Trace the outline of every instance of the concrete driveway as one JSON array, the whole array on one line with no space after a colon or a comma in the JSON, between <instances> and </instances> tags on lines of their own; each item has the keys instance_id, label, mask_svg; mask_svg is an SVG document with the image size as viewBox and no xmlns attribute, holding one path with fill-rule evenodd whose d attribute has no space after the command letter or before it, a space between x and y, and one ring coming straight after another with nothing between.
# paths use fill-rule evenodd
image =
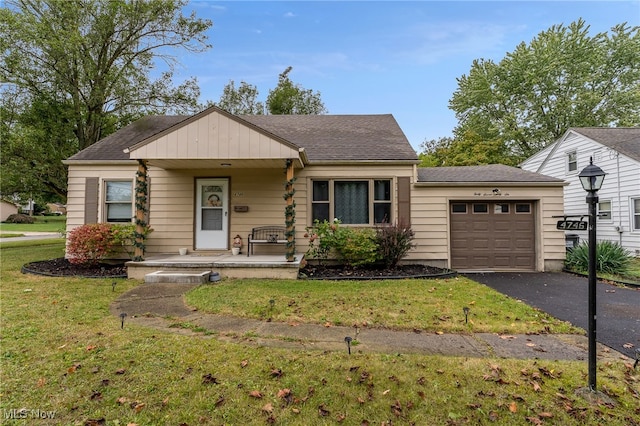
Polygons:
<instances>
[{"instance_id":1,"label":"concrete driveway","mask_svg":"<svg viewBox=\"0 0 640 426\"><path fill-rule=\"evenodd\" d=\"M506 295L518 299L559 319L567 321L586 330L588 329L588 278L566 273L469 273L464 275L473 280L484 284ZM596 292L596 340L613 349L635 359L635 349L640 347L640 288L622 288L598 281Z\"/></svg>"}]
</instances>

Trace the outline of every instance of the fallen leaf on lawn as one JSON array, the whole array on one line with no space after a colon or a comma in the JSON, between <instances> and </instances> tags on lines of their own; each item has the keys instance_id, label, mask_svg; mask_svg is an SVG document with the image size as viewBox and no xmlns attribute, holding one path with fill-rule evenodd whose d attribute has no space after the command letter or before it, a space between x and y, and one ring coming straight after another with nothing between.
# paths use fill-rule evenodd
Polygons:
<instances>
[{"instance_id":1,"label":"fallen leaf on lawn","mask_svg":"<svg viewBox=\"0 0 640 426\"><path fill-rule=\"evenodd\" d=\"M214 404L217 407L219 407L224 404L225 400L224 396L221 395L216 401Z\"/></svg>"},{"instance_id":2,"label":"fallen leaf on lawn","mask_svg":"<svg viewBox=\"0 0 640 426\"><path fill-rule=\"evenodd\" d=\"M436 334L438 335L442 335L445 334L441 331L436 331Z\"/></svg>"},{"instance_id":3,"label":"fallen leaf on lawn","mask_svg":"<svg viewBox=\"0 0 640 426\"><path fill-rule=\"evenodd\" d=\"M162 402L162 406L164 406L168 405L169 399L169 397L166 397Z\"/></svg>"},{"instance_id":4,"label":"fallen leaf on lawn","mask_svg":"<svg viewBox=\"0 0 640 426\"><path fill-rule=\"evenodd\" d=\"M539 417L544 418L553 418L553 414L548 412L542 412L538 414Z\"/></svg>"},{"instance_id":5,"label":"fallen leaf on lawn","mask_svg":"<svg viewBox=\"0 0 640 426\"><path fill-rule=\"evenodd\" d=\"M132 408L134 409L136 413L138 413L147 405L144 403L136 403Z\"/></svg>"},{"instance_id":6,"label":"fallen leaf on lawn","mask_svg":"<svg viewBox=\"0 0 640 426\"><path fill-rule=\"evenodd\" d=\"M510 339L514 339L518 338L516 336L508 335L500 335L499 338L505 340Z\"/></svg>"},{"instance_id":7,"label":"fallen leaf on lawn","mask_svg":"<svg viewBox=\"0 0 640 426\"><path fill-rule=\"evenodd\" d=\"M81 367L81 364L75 364L68 368L68 373L72 373L77 372L75 371Z\"/></svg>"},{"instance_id":8,"label":"fallen leaf on lawn","mask_svg":"<svg viewBox=\"0 0 640 426\"><path fill-rule=\"evenodd\" d=\"M541 389L540 385L536 382L532 382L533 388L533 389L535 392L539 392Z\"/></svg>"},{"instance_id":9,"label":"fallen leaf on lawn","mask_svg":"<svg viewBox=\"0 0 640 426\"><path fill-rule=\"evenodd\" d=\"M208 373L202 376L202 383L205 384L218 384L220 383L217 378L210 373Z\"/></svg>"},{"instance_id":10,"label":"fallen leaf on lawn","mask_svg":"<svg viewBox=\"0 0 640 426\"><path fill-rule=\"evenodd\" d=\"M278 368L279 369L272 369L271 372L271 376L275 378L278 378L282 376L283 374L282 370Z\"/></svg>"},{"instance_id":11,"label":"fallen leaf on lawn","mask_svg":"<svg viewBox=\"0 0 640 426\"><path fill-rule=\"evenodd\" d=\"M338 414L336 417L336 421L340 423L341 422L345 420L346 419L346 415L344 414Z\"/></svg>"},{"instance_id":12,"label":"fallen leaf on lawn","mask_svg":"<svg viewBox=\"0 0 640 426\"><path fill-rule=\"evenodd\" d=\"M509 404L509 411L513 413L516 413L517 411L517 403L514 401Z\"/></svg>"},{"instance_id":13,"label":"fallen leaf on lawn","mask_svg":"<svg viewBox=\"0 0 640 426\"><path fill-rule=\"evenodd\" d=\"M490 411L488 415L489 420L492 421L497 421L499 417L499 414L495 411Z\"/></svg>"},{"instance_id":14,"label":"fallen leaf on lawn","mask_svg":"<svg viewBox=\"0 0 640 426\"><path fill-rule=\"evenodd\" d=\"M37 387L43 387L46 383L46 379L41 377L41 378L38 379L37 383Z\"/></svg>"},{"instance_id":15,"label":"fallen leaf on lawn","mask_svg":"<svg viewBox=\"0 0 640 426\"><path fill-rule=\"evenodd\" d=\"M280 389L277 394L277 397L280 398L284 398L290 395L291 394L291 390L286 388L284 389Z\"/></svg>"},{"instance_id":16,"label":"fallen leaf on lawn","mask_svg":"<svg viewBox=\"0 0 640 426\"><path fill-rule=\"evenodd\" d=\"M330 415L330 411L329 411L326 409L324 404L323 404L318 407L318 414L323 417Z\"/></svg>"},{"instance_id":17,"label":"fallen leaf on lawn","mask_svg":"<svg viewBox=\"0 0 640 426\"><path fill-rule=\"evenodd\" d=\"M382 395L385 395L389 393L390 391L390 389L388 389L384 391L383 390Z\"/></svg>"},{"instance_id":18,"label":"fallen leaf on lawn","mask_svg":"<svg viewBox=\"0 0 640 426\"><path fill-rule=\"evenodd\" d=\"M127 369L121 368L119 370L118 368L115 372L116 375L120 375L125 374L126 370Z\"/></svg>"},{"instance_id":19,"label":"fallen leaf on lawn","mask_svg":"<svg viewBox=\"0 0 640 426\"><path fill-rule=\"evenodd\" d=\"M98 419L89 419L83 424L86 426L105 426L106 424L106 420L105 418L102 418Z\"/></svg>"},{"instance_id":20,"label":"fallen leaf on lawn","mask_svg":"<svg viewBox=\"0 0 640 426\"><path fill-rule=\"evenodd\" d=\"M64 344L60 346L59 345L58 349L62 349L66 347L66 344Z\"/></svg>"},{"instance_id":21,"label":"fallen leaf on lawn","mask_svg":"<svg viewBox=\"0 0 640 426\"><path fill-rule=\"evenodd\" d=\"M332 327L332 324L329 322L325 322L324 327L328 327L326 328Z\"/></svg>"},{"instance_id":22,"label":"fallen leaf on lawn","mask_svg":"<svg viewBox=\"0 0 640 426\"><path fill-rule=\"evenodd\" d=\"M271 413L273 410L273 405L271 403L267 403L262 407L262 411L269 413Z\"/></svg>"},{"instance_id":23,"label":"fallen leaf on lawn","mask_svg":"<svg viewBox=\"0 0 640 426\"><path fill-rule=\"evenodd\" d=\"M362 397L358 397L357 400L359 404L364 404L365 402L365 401Z\"/></svg>"},{"instance_id":24,"label":"fallen leaf on lawn","mask_svg":"<svg viewBox=\"0 0 640 426\"><path fill-rule=\"evenodd\" d=\"M300 410L296 408L292 408L292 412L295 414L299 414L300 412Z\"/></svg>"},{"instance_id":25,"label":"fallen leaf on lawn","mask_svg":"<svg viewBox=\"0 0 640 426\"><path fill-rule=\"evenodd\" d=\"M529 342L531 343L526 343L526 346L531 347L535 347L536 345L537 344L533 343Z\"/></svg>"},{"instance_id":26,"label":"fallen leaf on lawn","mask_svg":"<svg viewBox=\"0 0 640 426\"><path fill-rule=\"evenodd\" d=\"M96 392L94 391L90 397L90 400L101 400L102 398L102 394L100 392Z\"/></svg>"},{"instance_id":27,"label":"fallen leaf on lawn","mask_svg":"<svg viewBox=\"0 0 640 426\"><path fill-rule=\"evenodd\" d=\"M93 350L97 348L97 345L88 345L86 349L88 351L89 351Z\"/></svg>"},{"instance_id":28,"label":"fallen leaf on lawn","mask_svg":"<svg viewBox=\"0 0 640 426\"><path fill-rule=\"evenodd\" d=\"M128 398L124 397L120 397L115 401L120 405L122 405L127 403L128 402Z\"/></svg>"},{"instance_id":29,"label":"fallen leaf on lawn","mask_svg":"<svg viewBox=\"0 0 640 426\"><path fill-rule=\"evenodd\" d=\"M136 423L128 423L127 426L138 426L138 424Z\"/></svg>"},{"instance_id":30,"label":"fallen leaf on lawn","mask_svg":"<svg viewBox=\"0 0 640 426\"><path fill-rule=\"evenodd\" d=\"M532 417L526 417L526 420L535 425L542 425L543 423L543 422L540 418L530 416Z\"/></svg>"},{"instance_id":31,"label":"fallen leaf on lawn","mask_svg":"<svg viewBox=\"0 0 640 426\"><path fill-rule=\"evenodd\" d=\"M262 398L263 396L261 392L257 390L252 390L254 391L249 392L249 396L253 397L254 398Z\"/></svg>"},{"instance_id":32,"label":"fallen leaf on lawn","mask_svg":"<svg viewBox=\"0 0 640 426\"><path fill-rule=\"evenodd\" d=\"M240 365L241 365L242 368L245 368L248 364L249 363L248 360L243 360Z\"/></svg>"}]
</instances>

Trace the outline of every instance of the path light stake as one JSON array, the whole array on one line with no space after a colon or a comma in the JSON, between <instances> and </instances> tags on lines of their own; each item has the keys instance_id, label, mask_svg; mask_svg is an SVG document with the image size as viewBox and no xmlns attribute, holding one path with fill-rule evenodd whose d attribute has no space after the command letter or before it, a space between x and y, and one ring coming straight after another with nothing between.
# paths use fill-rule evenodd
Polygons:
<instances>
[{"instance_id":1,"label":"path light stake","mask_svg":"<svg viewBox=\"0 0 640 426\"><path fill-rule=\"evenodd\" d=\"M112 284L112 292L116 291L115 290L115 288L117 284L118 283L114 281Z\"/></svg>"},{"instance_id":2,"label":"path light stake","mask_svg":"<svg viewBox=\"0 0 640 426\"><path fill-rule=\"evenodd\" d=\"M124 325L124 321L127 314L123 312L119 315L121 319L121 329L123 329Z\"/></svg>"},{"instance_id":3,"label":"path light stake","mask_svg":"<svg viewBox=\"0 0 640 426\"><path fill-rule=\"evenodd\" d=\"M348 351L349 356L351 354L350 345L351 347L352 338L349 336L348 336L344 339L347 345Z\"/></svg>"},{"instance_id":4,"label":"path light stake","mask_svg":"<svg viewBox=\"0 0 640 426\"><path fill-rule=\"evenodd\" d=\"M274 309L275 301L274 299L270 299L269 301L270 307L270 318L272 317L273 309Z\"/></svg>"},{"instance_id":5,"label":"path light stake","mask_svg":"<svg viewBox=\"0 0 640 426\"><path fill-rule=\"evenodd\" d=\"M468 317L470 310L470 308L465 306L464 308L463 306L463 310L465 317L465 324L469 323L468 322Z\"/></svg>"}]
</instances>

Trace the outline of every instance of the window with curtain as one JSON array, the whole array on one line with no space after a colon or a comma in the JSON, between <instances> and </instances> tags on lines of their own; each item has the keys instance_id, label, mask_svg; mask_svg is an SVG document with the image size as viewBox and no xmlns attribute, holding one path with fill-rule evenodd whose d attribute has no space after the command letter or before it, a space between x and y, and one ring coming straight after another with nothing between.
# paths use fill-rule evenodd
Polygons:
<instances>
[{"instance_id":1,"label":"window with curtain","mask_svg":"<svg viewBox=\"0 0 640 426\"><path fill-rule=\"evenodd\" d=\"M313 180L312 209L312 220L330 221L336 218L345 224L360 224L369 225L377 223L390 223L392 207L391 180L387 179L371 179L367 180Z\"/></svg>"},{"instance_id":2,"label":"window with curtain","mask_svg":"<svg viewBox=\"0 0 640 426\"><path fill-rule=\"evenodd\" d=\"M107 222L119 222L117 223L131 222L133 217L132 210L133 191L132 186L132 181L105 181L106 196L105 197L105 214Z\"/></svg>"}]
</instances>

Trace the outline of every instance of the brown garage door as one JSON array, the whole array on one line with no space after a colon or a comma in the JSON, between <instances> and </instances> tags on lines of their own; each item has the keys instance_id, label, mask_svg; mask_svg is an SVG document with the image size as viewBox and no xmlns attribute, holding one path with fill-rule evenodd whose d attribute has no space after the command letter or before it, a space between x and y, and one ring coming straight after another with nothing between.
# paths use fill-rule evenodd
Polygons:
<instances>
[{"instance_id":1,"label":"brown garage door","mask_svg":"<svg viewBox=\"0 0 640 426\"><path fill-rule=\"evenodd\" d=\"M491 202L461 202L450 202L451 246L451 268L458 270L535 270L535 236L534 203L529 201Z\"/></svg>"}]
</instances>

